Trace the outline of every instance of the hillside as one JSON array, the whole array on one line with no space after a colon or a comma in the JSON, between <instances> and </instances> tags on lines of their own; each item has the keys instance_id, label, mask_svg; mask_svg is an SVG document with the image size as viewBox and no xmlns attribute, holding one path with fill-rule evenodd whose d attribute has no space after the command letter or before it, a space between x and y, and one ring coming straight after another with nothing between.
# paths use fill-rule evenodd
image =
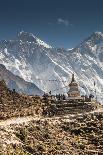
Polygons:
<instances>
[{"instance_id":1,"label":"hillside","mask_svg":"<svg viewBox=\"0 0 103 155\"><path fill-rule=\"evenodd\" d=\"M8 89L4 80L3 80L1 81L0 82L0 119L7 119L12 117L23 116L29 116L29 115L33 116L36 114L47 116L57 116L69 114L73 114L87 112L94 110L97 106L94 105L94 102L93 104L84 102L78 103L79 102L72 103L68 103L68 101L63 101L59 100L57 101L50 96L31 96L23 94L20 94L15 91L16 90L10 90L9 87Z\"/></svg>"},{"instance_id":2,"label":"hillside","mask_svg":"<svg viewBox=\"0 0 103 155\"><path fill-rule=\"evenodd\" d=\"M102 106L97 104L97 110L95 105L85 103L80 105L74 103L66 105L61 101L56 102L56 101L50 99L50 98L22 95L8 89L4 81L0 81L0 155L17 155L15 154L22 155L64 155L89 155L96 154L103 155L103 138L102 134L103 128L103 110ZM64 109L68 107L68 110Z\"/></svg>"},{"instance_id":3,"label":"hillside","mask_svg":"<svg viewBox=\"0 0 103 155\"><path fill-rule=\"evenodd\" d=\"M63 155L61 154L68 155L90 155L97 154L102 155L103 153L103 138L102 134L103 128L103 109L102 109L98 112L88 113L76 115L72 115L57 117L46 117L38 116L30 117L32 116L26 117L21 117L8 120L0 122L0 154L3 155L9 155L15 154L22 155Z\"/></svg>"},{"instance_id":4,"label":"hillside","mask_svg":"<svg viewBox=\"0 0 103 155\"><path fill-rule=\"evenodd\" d=\"M6 119L8 118L20 116L24 116L35 115L36 111L38 111L39 108L40 110L41 101L40 97L33 97L25 95L20 94L7 88L6 83L4 81L0 81L0 119Z\"/></svg>"},{"instance_id":5,"label":"hillside","mask_svg":"<svg viewBox=\"0 0 103 155\"><path fill-rule=\"evenodd\" d=\"M6 67L4 65L0 64L0 80L5 80L5 81L7 85L11 90L15 89L17 92L22 93L28 94L31 95L42 95L43 93L43 91L38 88L35 84L28 82L18 76L14 75L13 73L6 69Z\"/></svg>"}]
</instances>

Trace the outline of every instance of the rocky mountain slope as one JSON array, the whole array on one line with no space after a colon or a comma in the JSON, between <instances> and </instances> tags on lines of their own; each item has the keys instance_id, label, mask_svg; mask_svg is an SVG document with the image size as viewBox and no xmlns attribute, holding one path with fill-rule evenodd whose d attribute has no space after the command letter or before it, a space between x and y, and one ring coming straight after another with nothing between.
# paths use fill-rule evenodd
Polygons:
<instances>
[{"instance_id":1,"label":"rocky mountain slope","mask_svg":"<svg viewBox=\"0 0 103 155\"><path fill-rule=\"evenodd\" d=\"M99 108L97 107L101 107L100 104L92 102L93 103L81 102L76 102L72 104L72 102L65 101L61 100L56 100L54 99L50 96L31 96L23 94L20 94L13 90L10 90L9 87L8 89L4 80L3 80L1 81L0 82L0 119L7 119L12 117L23 116L33 116L36 114L44 116L58 116L70 114L75 114L87 112L94 111L92 110Z\"/></svg>"},{"instance_id":2,"label":"rocky mountain slope","mask_svg":"<svg viewBox=\"0 0 103 155\"><path fill-rule=\"evenodd\" d=\"M10 70L13 73L20 76L21 77L25 80L31 82L32 82L38 86L38 87L44 91L49 92L51 89L52 93L63 93L67 92L68 88L68 82L70 82L72 72L76 75L76 80L79 82L80 86L80 90L83 94L87 94L91 93L95 95L95 90L96 88L97 95L97 99L102 101L103 83L103 34L100 32L96 32L83 41L76 47L71 50L59 49L53 48L42 41L36 37L32 34L25 32L20 32L17 37L16 39L7 41L1 41L0 44L0 63L5 65L9 71ZM95 82L95 88L94 86L94 80Z\"/></svg>"},{"instance_id":3,"label":"rocky mountain slope","mask_svg":"<svg viewBox=\"0 0 103 155\"><path fill-rule=\"evenodd\" d=\"M15 154L22 155L53 155L63 155L61 154L68 155L89 155L98 154L102 155L103 153L103 138L102 134L103 126L103 113L95 113L94 115L92 114L78 116L77 115L75 120L74 117L71 121L69 117L69 116L65 118L66 117L57 118L59 117L51 118L45 118L38 117L32 118L32 120L29 119L24 122L20 120L24 118L19 118L17 123L17 119L5 121L4 120L5 126L2 121L2 123L0 123L0 151L1 155L9 155L7 154L13 155L11 154L17 155ZM8 123L6 126L6 122Z\"/></svg>"},{"instance_id":4,"label":"rocky mountain slope","mask_svg":"<svg viewBox=\"0 0 103 155\"><path fill-rule=\"evenodd\" d=\"M79 103L82 105L77 105L74 103L68 106L69 114L64 113L59 115L56 111L53 117L47 113L49 112L54 113L52 108L50 112L50 104L52 107L52 104L56 106L57 102L50 99L50 97L47 98L34 96L22 95L14 91L9 90L6 85L4 81L0 81L0 155L29 155L63 155L61 154L68 155L83 155L98 154L103 155L103 106L96 104L98 105L97 109L91 109L91 104L87 106L87 112L85 106L84 108L85 103ZM63 105L63 101L58 101L61 110L64 111L65 107ZM43 114L46 107L47 115ZM72 111L72 108L76 107Z\"/></svg>"},{"instance_id":5,"label":"rocky mountain slope","mask_svg":"<svg viewBox=\"0 0 103 155\"><path fill-rule=\"evenodd\" d=\"M13 91L8 88L7 88L6 84L4 80L3 80L1 81L0 82L0 120L11 118L13 117L28 116L30 115L33 116L37 113L38 109L40 110L42 102L41 101L40 97L36 96L37 97L32 97L27 95L16 93L18 92Z\"/></svg>"},{"instance_id":6,"label":"rocky mountain slope","mask_svg":"<svg viewBox=\"0 0 103 155\"><path fill-rule=\"evenodd\" d=\"M11 90L15 89L17 92L29 94L34 95L42 95L43 93L44 92L40 90L35 84L28 82L27 82L23 79L18 76L15 75L8 70L6 69L4 65L0 64L0 80L5 80L5 81L7 85Z\"/></svg>"}]
</instances>

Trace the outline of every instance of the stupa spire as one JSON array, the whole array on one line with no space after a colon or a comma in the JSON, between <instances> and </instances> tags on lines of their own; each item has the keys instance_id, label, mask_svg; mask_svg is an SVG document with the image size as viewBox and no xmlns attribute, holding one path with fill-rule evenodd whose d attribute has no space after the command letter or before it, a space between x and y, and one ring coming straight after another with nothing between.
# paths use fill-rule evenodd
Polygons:
<instances>
[{"instance_id":1,"label":"stupa spire","mask_svg":"<svg viewBox=\"0 0 103 155\"><path fill-rule=\"evenodd\" d=\"M74 74L72 74L72 81L70 82L74 82L75 81Z\"/></svg>"}]
</instances>

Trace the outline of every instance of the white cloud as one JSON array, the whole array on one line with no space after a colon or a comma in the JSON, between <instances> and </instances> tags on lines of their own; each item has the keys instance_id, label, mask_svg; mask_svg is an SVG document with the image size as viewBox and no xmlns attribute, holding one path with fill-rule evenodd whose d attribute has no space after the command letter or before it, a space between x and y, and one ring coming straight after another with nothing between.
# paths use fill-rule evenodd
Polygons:
<instances>
[{"instance_id":1,"label":"white cloud","mask_svg":"<svg viewBox=\"0 0 103 155\"><path fill-rule=\"evenodd\" d=\"M60 18L57 19L58 24L64 24L66 26L71 26L72 24L67 20Z\"/></svg>"}]
</instances>

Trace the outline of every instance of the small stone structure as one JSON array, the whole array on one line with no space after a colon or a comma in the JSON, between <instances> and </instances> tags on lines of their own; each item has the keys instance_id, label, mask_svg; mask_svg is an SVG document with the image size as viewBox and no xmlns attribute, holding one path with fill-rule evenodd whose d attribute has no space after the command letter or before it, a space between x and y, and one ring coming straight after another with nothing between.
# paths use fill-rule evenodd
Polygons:
<instances>
[{"instance_id":1,"label":"small stone structure","mask_svg":"<svg viewBox=\"0 0 103 155\"><path fill-rule=\"evenodd\" d=\"M75 79L74 76L74 74L72 74L72 79L70 84L69 85L70 88L67 94L68 94L68 100L85 100L83 99L85 98L81 97L80 92L78 88L78 84Z\"/></svg>"}]
</instances>

